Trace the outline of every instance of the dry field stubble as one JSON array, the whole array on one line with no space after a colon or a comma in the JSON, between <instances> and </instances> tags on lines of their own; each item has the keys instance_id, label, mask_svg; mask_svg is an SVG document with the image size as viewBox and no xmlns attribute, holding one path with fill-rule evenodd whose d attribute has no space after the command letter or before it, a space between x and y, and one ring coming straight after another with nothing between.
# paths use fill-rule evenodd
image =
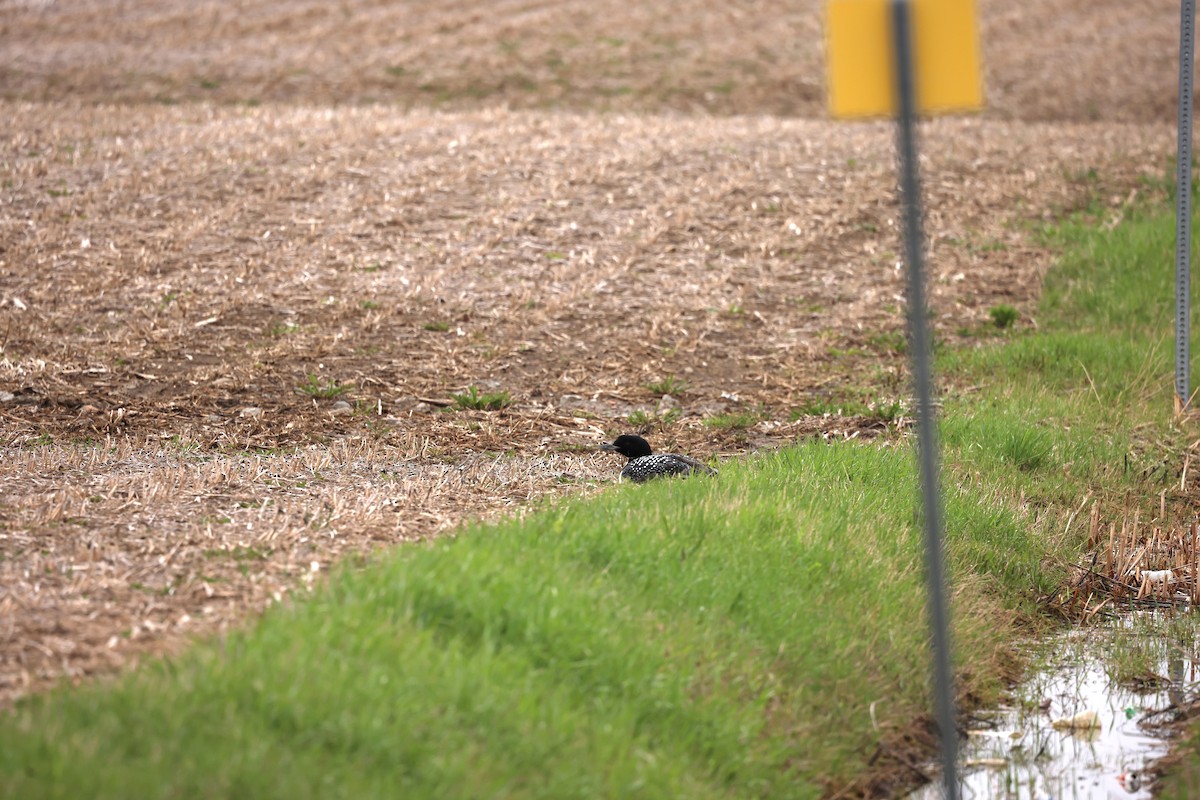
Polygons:
<instances>
[{"instance_id":1,"label":"dry field stubble","mask_svg":"<svg viewBox=\"0 0 1200 800\"><path fill-rule=\"evenodd\" d=\"M337 110L185 107L142 110L37 103L6 108L22 124L7 140L2 286L4 460L0 467L0 585L4 585L0 689L7 700L60 675L80 675L231 620L299 586L341 553L428 535L472 515L610 480L618 464L570 451L617 431L632 409L654 410L659 398L645 386L668 375L684 381L679 422L660 429L658 442L705 452L736 452L761 440L824 430L850 433L872 421L812 417L788 424L789 411L826 392L874 380L881 393L902 393L902 359L871 344L901 326L889 128L767 118L675 119L503 112L401 114L380 107ZM996 301L1020 305L1033 295L1047 256L1030 245L1024 223L1081 201L1098 187L1074 176L1088 168L1105 178L1103 202L1124 203L1136 177L1161 165L1161 128L1056 127L945 120L927 128L927 194L939 324L948 331L980 324ZM433 404L471 386L512 395L504 411L458 411ZM749 431L722 432L699 424L702 416L743 410L767 413L768 423Z\"/></svg>"},{"instance_id":2,"label":"dry field stubble","mask_svg":"<svg viewBox=\"0 0 1200 800\"><path fill-rule=\"evenodd\" d=\"M662 0L635 4L619 0L429 0L320 2L316 0L258 0L182 2L178 0L3 0L0 5L0 98L37 100L82 97L101 102L282 102L311 104L378 103L459 110L490 106L652 112L672 111L817 117L824 113L822 0ZM1179 15L1178 0L978 0L990 113L998 118L1061 121L1169 121L1174 113Z\"/></svg>"},{"instance_id":3,"label":"dry field stubble","mask_svg":"<svg viewBox=\"0 0 1200 800\"><path fill-rule=\"evenodd\" d=\"M651 424L655 444L724 455L806 434L868 434L879 421L812 416L789 422L791 411L864 386L884 399L904 393L890 129L768 117L692 118L504 111L498 106L816 114L820 101L818 7L653 5L631 13L593 3L498 3L484 16L471 4L228 4L0 3L6 132L0 145L0 432L0 705L63 676L87 676L228 624L311 582L338 556L431 535L471 516L494 514L541 496L590 490L616 475L612 460L578 451L625 427L631 411L654 418L661 396L646 387L676 377L679 420ZM1003 123L1002 117L1132 120L1162 117L1163 12L1132 19L1120 5L1057 0L1021 14L983 3L993 119L932 123L924 133L935 308L943 335L982 324L996 302L1027 308L1049 256L1030 242L1027 224L1084 203L1125 204L1142 174L1160 172L1174 139L1166 126ZM505 411L457 411L442 405L469 387L512 395ZM1072 81L1078 70L1109 56L1116 40L1129 68L1104 80ZM748 431L704 427L703 417L740 411L767 418Z\"/></svg>"}]
</instances>

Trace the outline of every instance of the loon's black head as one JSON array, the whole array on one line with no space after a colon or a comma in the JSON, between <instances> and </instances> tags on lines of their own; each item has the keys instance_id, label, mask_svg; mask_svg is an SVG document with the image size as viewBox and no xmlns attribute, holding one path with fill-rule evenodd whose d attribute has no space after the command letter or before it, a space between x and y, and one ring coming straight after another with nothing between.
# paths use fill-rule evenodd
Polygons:
<instances>
[{"instance_id":1,"label":"loon's black head","mask_svg":"<svg viewBox=\"0 0 1200 800\"><path fill-rule=\"evenodd\" d=\"M626 434L618 436L612 444L604 444L599 447L601 450L620 453L630 459L651 455L652 451L648 442L640 436Z\"/></svg>"}]
</instances>

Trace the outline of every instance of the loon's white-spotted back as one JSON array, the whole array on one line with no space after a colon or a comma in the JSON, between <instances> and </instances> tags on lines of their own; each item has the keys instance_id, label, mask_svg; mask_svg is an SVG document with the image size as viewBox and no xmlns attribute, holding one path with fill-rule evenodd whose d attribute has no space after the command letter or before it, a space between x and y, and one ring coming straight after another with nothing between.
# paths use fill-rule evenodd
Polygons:
<instances>
[{"instance_id":1,"label":"loon's white-spotted back","mask_svg":"<svg viewBox=\"0 0 1200 800\"><path fill-rule=\"evenodd\" d=\"M669 476L685 476L696 474L714 476L718 473L706 464L689 456L671 453L654 455L648 442L641 436L626 434L618 437L613 443L601 445L599 449L619 453L627 457L629 461L621 472L621 476L637 483L642 483L656 477Z\"/></svg>"}]
</instances>

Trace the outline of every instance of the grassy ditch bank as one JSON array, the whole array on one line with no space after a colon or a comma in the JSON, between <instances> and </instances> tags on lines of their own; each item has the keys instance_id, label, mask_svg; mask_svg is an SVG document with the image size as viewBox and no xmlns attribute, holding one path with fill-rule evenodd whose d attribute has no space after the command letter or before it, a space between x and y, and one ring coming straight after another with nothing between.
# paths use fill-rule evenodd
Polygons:
<instances>
[{"instance_id":1,"label":"grassy ditch bank","mask_svg":"<svg viewBox=\"0 0 1200 800\"><path fill-rule=\"evenodd\" d=\"M551 509L498 527L468 529L452 541L404 549L363 569L344 569L310 599L270 613L252 629L117 682L33 699L8 718L0 732L0 783L11 796L394 796L397 791L418 796L815 796L856 776L880 735L902 732L927 707L920 546L912 520L912 471L907 448L846 447L812 443L725 470L720 479L620 487L588 502ZM948 505L949 526L961 574L956 594L961 663L975 687L992 686L1005 646L995 627L1009 616L984 587L998 583L1014 594L1046 581L1036 537L1003 507L954 493ZM962 565L975 558L997 565L994 577L974 574Z\"/></svg>"},{"instance_id":2,"label":"grassy ditch bank","mask_svg":"<svg viewBox=\"0 0 1200 800\"><path fill-rule=\"evenodd\" d=\"M106 683L29 698L0 719L0 795L18 797L666 797L812 797L863 784L867 763L918 729L929 705L920 533L914 520L915 476L910 448L902 441L871 445L812 442L724 467L718 479L614 487L587 501L547 508L498 526L464 528L457 537L342 568L307 599L276 608L246 630ZM1072 222L1056 230L1067 255L1050 279L1036 325L943 355L941 367L955 388L947 394L944 425L948 549L953 580L956 662L964 692L986 701L999 690L1012 650L1039 599L1051 596L1082 543L1063 523L1089 494L1114 508L1127 497L1154 498L1173 478L1150 466L1171 461L1186 439L1170 423L1170 312L1169 218L1159 213L1137 213L1111 230Z\"/></svg>"}]
</instances>

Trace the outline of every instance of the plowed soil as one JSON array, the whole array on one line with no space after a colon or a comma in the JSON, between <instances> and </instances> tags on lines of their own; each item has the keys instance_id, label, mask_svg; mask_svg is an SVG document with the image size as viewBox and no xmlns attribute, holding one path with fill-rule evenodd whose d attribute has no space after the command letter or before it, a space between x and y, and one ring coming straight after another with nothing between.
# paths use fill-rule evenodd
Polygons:
<instances>
[{"instance_id":1,"label":"plowed soil","mask_svg":"<svg viewBox=\"0 0 1200 800\"><path fill-rule=\"evenodd\" d=\"M621 431L643 430L656 446L719 459L809 435L868 436L902 427L906 371L891 127L882 123L841 124L824 119L820 3L539 2L106 2L0 2L0 165L0 705L65 677L79 679L236 622L310 584L339 557L443 532L469 519L506 513L538 497L594 490L613 481L620 464L590 448ZM975 117L926 122L921 140L933 303L940 336L987 340L991 307L1011 304L1031 326L1040 277L1053 258L1034 235L1039 225L1079 208L1114 219L1165 175L1174 146L1178 4L1041 0L1013 9L998 0L981 3L989 110ZM501 409L464 409L454 395L494 399Z\"/></svg>"}]
</instances>

